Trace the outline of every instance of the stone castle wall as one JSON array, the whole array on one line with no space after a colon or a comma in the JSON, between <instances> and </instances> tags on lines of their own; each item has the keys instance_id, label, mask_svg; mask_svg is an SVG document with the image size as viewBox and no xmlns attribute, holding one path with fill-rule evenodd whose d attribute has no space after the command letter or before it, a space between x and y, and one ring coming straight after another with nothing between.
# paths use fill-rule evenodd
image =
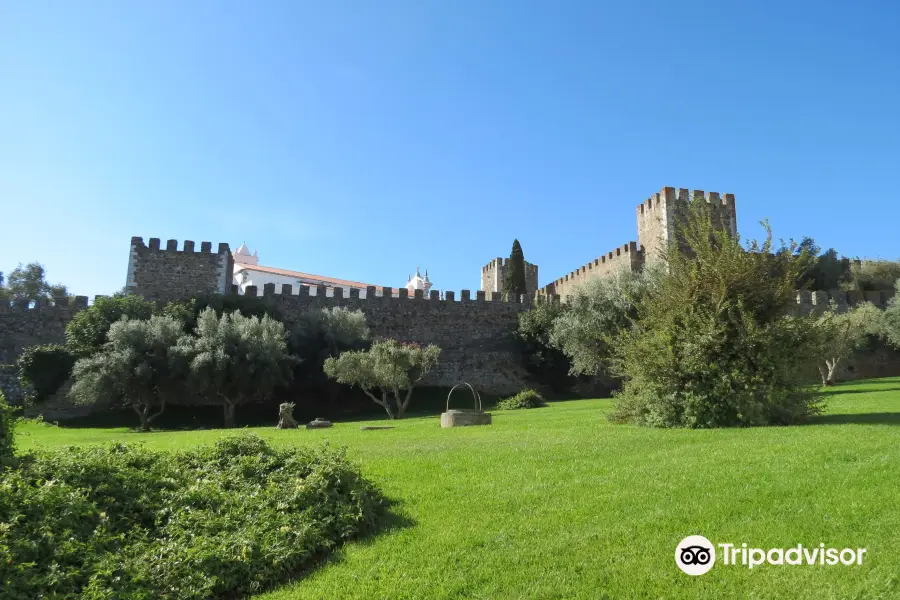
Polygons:
<instances>
[{"instance_id":1,"label":"stone castle wall","mask_svg":"<svg viewBox=\"0 0 900 600\"><path fill-rule=\"evenodd\" d=\"M737 235L737 222L735 198L733 194L722 194L682 188L666 187L637 206L637 242L631 241L561 277L554 280L539 289L540 295L551 296L555 294L563 296L573 295L575 287L594 277L605 276L619 269L634 271L640 270L646 262L659 260L674 237L674 228L683 208L687 206L690 199L705 199L710 206L715 227L729 231L733 235Z\"/></svg>"},{"instance_id":2,"label":"stone castle wall","mask_svg":"<svg viewBox=\"0 0 900 600\"><path fill-rule=\"evenodd\" d=\"M479 290L472 298L470 291L463 290L459 299L451 292L445 292L443 300L437 290L424 297L419 289L414 297L408 297L408 290L400 288L398 297L392 296L392 290L385 288L382 296L377 296L374 287L368 288L364 299L356 289L333 288L333 296L327 296L325 286L315 287L299 286L299 294L296 286L268 284L260 293L253 285L247 288L244 295L261 295L279 311L289 328L297 324L304 313L310 310L336 306L362 310L374 336L421 344L436 344L442 349L439 364L422 384L434 386L451 386L464 381L487 393L506 394L518 392L528 383L515 336L519 314L532 306L524 295L525 302L503 301L499 292L488 295Z\"/></svg>"},{"instance_id":3,"label":"stone castle wall","mask_svg":"<svg viewBox=\"0 0 900 600\"><path fill-rule=\"evenodd\" d=\"M501 294L505 292L503 285L504 278L509 259L498 257L490 262L481 269L481 290L489 294L493 292L500 292ZM526 286L526 294L533 295L538 289L538 266L527 261L524 261Z\"/></svg>"},{"instance_id":4,"label":"stone castle wall","mask_svg":"<svg viewBox=\"0 0 900 600\"><path fill-rule=\"evenodd\" d=\"M78 296L74 298L62 298L51 304L37 303L34 307L26 304L14 305L0 301L0 364L12 364L26 347L40 344L65 343L65 329L74 314L88 306L88 297Z\"/></svg>"},{"instance_id":5,"label":"stone castle wall","mask_svg":"<svg viewBox=\"0 0 900 600\"><path fill-rule=\"evenodd\" d=\"M636 271L643 267L644 259L643 250L639 248L636 242L632 241L582 266L568 274L546 285L538 291L541 296L551 296L555 295L565 297L574 295L576 287L591 278L608 275L620 269Z\"/></svg>"},{"instance_id":6,"label":"stone castle wall","mask_svg":"<svg viewBox=\"0 0 900 600\"><path fill-rule=\"evenodd\" d=\"M647 260L657 260L674 237L674 228L681 212L691 199L698 200L705 199L711 209L713 222L716 227L727 231L733 236L737 235L736 203L734 194L722 194L682 188L666 187L637 206L636 212L637 216L638 245L642 247Z\"/></svg>"},{"instance_id":7,"label":"stone castle wall","mask_svg":"<svg viewBox=\"0 0 900 600\"><path fill-rule=\"evenodd\" d=\"M127 292L140 295L150 300L163 301L177 300L203 293L225 293L231 290L234 262L227 243L220 243L216 253L212 253L212 243L202 241L200 251L196 253L194 241L184 241L182 252L178 250L178 240L168 240L165 249L160 249L160 238L151 238L146 246L141 237L132 237L126 284Z\"/></svg>"}]
</instances>

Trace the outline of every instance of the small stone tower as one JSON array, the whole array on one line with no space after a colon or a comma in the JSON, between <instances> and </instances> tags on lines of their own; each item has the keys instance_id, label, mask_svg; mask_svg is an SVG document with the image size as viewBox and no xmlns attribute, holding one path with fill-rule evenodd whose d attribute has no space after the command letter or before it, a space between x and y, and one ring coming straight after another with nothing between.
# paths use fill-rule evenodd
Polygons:
<instances>
[{"instance_id":1,"label":"small stone tower","mask_svg":"<svg viewBox=\"0 0 900 600\"><path fill-rule=\"evenodd\" d=\"M229 292L233 276L234 261L228 243L220 243L214 254L211 242L203 241L198 252L193 241L187 240L183 242L183 250L178 250L178 241L173 239L167 241L165 249L161 248L160 238L151 238L146 246L142 237L132 237L131 241L126 282L126 292L139 295L149 300L160 301L183 300L193 295L215 293L224 294Z\"/></svg>"},{"instance_id":2,"label":"small stone tower","mask_svg":"<svg viewBox=\"0 0 900 600\"><path fill-rule=\"evenodd\" d=\"M673 239L680 206L685 206L691 198L704 199L711 205L713 217L718 227L725 229L734 237L737 233L735 194L720 195L717 191L706 193L701 190L694 190L692 194L687 189L681 188L666 187L637 206L638 247L642 247L646 262L658 259Z\"/></svg>"},{"instance_id":3,"label":"small stone tower","mask_svg":"<svg viewBox=\"0 0 900 600\"><path fill-rule=\"evenodd\" d=\"M503 285L505 270L509 260L498 256L481 269L481 290L485 292L488 296L493 292L504 293ZM525 270L526 292L529 295L533 295L538 288L538 266L527 261L524 261Z\"/></svg>"}]
</instances>

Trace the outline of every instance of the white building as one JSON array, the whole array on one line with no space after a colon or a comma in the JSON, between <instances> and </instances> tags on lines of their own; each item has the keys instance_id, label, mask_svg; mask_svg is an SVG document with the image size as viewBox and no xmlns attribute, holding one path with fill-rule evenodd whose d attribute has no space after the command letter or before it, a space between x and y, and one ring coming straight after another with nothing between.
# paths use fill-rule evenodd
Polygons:
<instances>
[{"instance_id":1,"label":"white building","mask_svg":"<svg viewBox=\"0 0 900 600\"><path fill-rule=\"evenodd\" d=\"M371 284L259 265L258 252L251 253L245 242L233 253L234 265L234 274L233 283L238 286L238 292L243 295L248 286L256 286L260 295L266 284L275 284L277 293L281 293L281 285L286 284L292 285L292 293L297 296L301 285L309 286L310 295L316 295L316 286L326 285L326 296L332 296L334 287L343 287L345 297L349 295L349 289L357 289L361 298L366 297L366 290ZM409 290L409 296L413 297L415 289L422 289L426 298L432 285L428 278L427 270L423 279L417 268L416 277L410 278L405 286ZM375 286L377 297L383 294L383 286ZM398 295L397 289L393 289L393 297Z\"/></svg>"},{"instance_id":2,"label":"white building","mask_svg":"<svg viewBox=\"0 0 900 600\"><path fill-rule=\"evenodd\" d=\"M429 279L427 269L425 272L424 279L421 275L418 266L414 277L409 277L405 287L408 289L408 296L413 297L416 290L423 289L423 296L428 298L432 285Z\"/></svg>"}]
</instances>

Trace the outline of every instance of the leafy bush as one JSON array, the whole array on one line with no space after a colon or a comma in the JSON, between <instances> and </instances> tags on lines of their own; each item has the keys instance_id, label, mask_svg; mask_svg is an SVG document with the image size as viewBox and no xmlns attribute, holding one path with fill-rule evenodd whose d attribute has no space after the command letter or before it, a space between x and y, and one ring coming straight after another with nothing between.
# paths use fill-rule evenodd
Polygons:
<instances>
[{"instance_id":1,"label":"leafy bush","mask_svg":"<svg viewBox=\"0 0 900 600\"><path fill-rule=\"evenodd\" d=\"M57 344L31 346L25 349L17 361L20 381L24 384L32 387L35 393L35 400L40 402L45 400L56 392L60 387L71 375L75 359L65 346Z\"/></svg>"},{"instance_id":2,"label":"leafy bush","mask_svg":"<svg viewBox=\"0 0 900 600\"><path fill-rule=\"evenodd\" d=\"M5 397L2 391L0 391L0 460L6 458L10 458L14 455L15 445L14 439L16 422L13 413L13 408L6 403Z\"/></svg>"},{"instance_id":3,"label":"leafy bush","mask_svg":"<svg viewBox=\"0 0 900 600\"><path fill-rule=\"evenodd\" d=\"M800 261L790 248L773 251L770 230L764 244L751 243L745 248L727 233L714 227L708 206L703 200L691 204L676 231L676 241L666 254L668 269L658 288L638 303L633 327L624 330L616 340L612 357L613 366L625 383L617 398L614 420L661 427L715 427L797 423L821 409L812 383L818 340L813 318L785 317L792 298Z\"/></svg>"},{"instance_id":4,"label":"leafy bush","mask_svg":"<svg viewBox=\"0 0 900 600\"><path fill-rule=\"evenodd\" d=\"M513 396L499 400L496 407L500 410L509 410L539 408L546 405L542 396L536 391L532 389L524 389Z\"/></svg>"},{"instance_id":5,"label":"leafy bush","mask_svg":"<svg viewBox=\"0 0 900 600\"><path fill-rule=\"evenodd\" d=\"M358 535L373 530L386 505L380 492L349 463L341 450L275 450L257 437L248 435L221 440L213 447L179 454L157 453L119 444L106 448L74 448L23 458L18 468L9 470L0 484L0 576L4 599L50 598L167 598L171 600L244 597L290 578L321 554Z\"/></svg>"},{"instance_id":6,"label":"leafy bush","mask_svg":"<svg viewBox=\"0 0 900 600\"><path fill-rule=\"evenodd\" d=\"M156 305L136 295L117 294L110 297L100 297L96 299L93 305L77 313L66 327L66 345L69 351L77 358L82 358L90 356L99 352L107 341L108 332L112 324L124 317L135 320L149 319L155 311Z\"/></svg>"}]
</instances>

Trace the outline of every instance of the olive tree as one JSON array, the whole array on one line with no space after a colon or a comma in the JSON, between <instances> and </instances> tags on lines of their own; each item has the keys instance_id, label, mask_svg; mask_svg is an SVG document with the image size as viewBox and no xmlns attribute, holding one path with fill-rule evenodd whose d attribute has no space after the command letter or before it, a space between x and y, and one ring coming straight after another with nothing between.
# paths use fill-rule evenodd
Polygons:
<instances>
[{"instance_id":1,"label":"olive tree","mask_svg":"<svg viewBox=\"0 0 900 600\"><path fill-rule=\"evenodd\" d=\"M198 317L194 335L182 338L178 351L189 363L189 382L196 392L223 407L225 427L234 427L236 407L255 400L269 397L275 388L289 380L291 366L294 362L288 352L284 325L268 316L245 316L238 312L217 314L213 308L206 308Z\"/></svg>"},{"instance_id":2,"label":"olive tree","mask_svg":"<svg viewBox=\"0 0 900 600\"><path fill-rule=\"evenodd\" d=\"M108 340L99 352L77 361L74 367L74 382L70 395L78 404L113 405L120 403L132 408L139 417L141 430L149 432L152 421L165 411L166 405L184 391L186 365L177 349L179 340L183 335L181 323L173 317L154 316L146 320L131 320L126 317L112 324L108 332Z\"/></svg>"},{"instance_id":3,"label":"olive tree","mask_svg":"<svg viewBox=\"0 0 900 600\"><path fill-rule=\"evenodd\" d=\"M415 386L434 368L438 361L441 349L433 344L423 348L416 344L406 344L393 340L381 340L374 343L369 350L354 350L343 352L338 358L330 357L324 362L324 373L340 383L360 387L375 403L384 408L390 419L403 417L408 406ZM389 398L393 396L393 407Z\"/></svg>"},{"instance_id":4,"label":"olive tree","mask_svg":"<svg viewBox=\"0 0 900 600\"><path fill-rule=\"evenodd\" d=\"M900 349L900 280L897 280L895 284L896 293L890 300L883 314L882 327L882 331L885 339L892 345Z\"/></svg>"},{"instance_id":5,"label":"olive tree","mask_svg":"<svg viewBox=\"0 0 900 600\"><path fill-rule=\"evenodd\" d=\"M566 310L561 312L554 321L550 336L550 343L564 353L571 363L570 371L571 375L598 375L608 370L612 349L612 342L621 331L629 327L636 314L638 303L659 284L662 272L659 266L649 265L637 273L623 268L608 276L593 278L578 286Z\"/></svg>"},{"instance_id":6,"label":"olive tree","mask_svg":"<svg viewBox=\"0 0 900 600\"><path fill-rule=\"evenodd\" d=\"M823 386L834 385L836 371L841 362L851 357L855 351L863 345L870 335L878 335L882 330L882 311L870 303L864 302L844 312L838 312L837 306L833 305L817 319L816 325L819 335L819 358L817 366L821 376Z\"/></svg>"}]
</instances>

